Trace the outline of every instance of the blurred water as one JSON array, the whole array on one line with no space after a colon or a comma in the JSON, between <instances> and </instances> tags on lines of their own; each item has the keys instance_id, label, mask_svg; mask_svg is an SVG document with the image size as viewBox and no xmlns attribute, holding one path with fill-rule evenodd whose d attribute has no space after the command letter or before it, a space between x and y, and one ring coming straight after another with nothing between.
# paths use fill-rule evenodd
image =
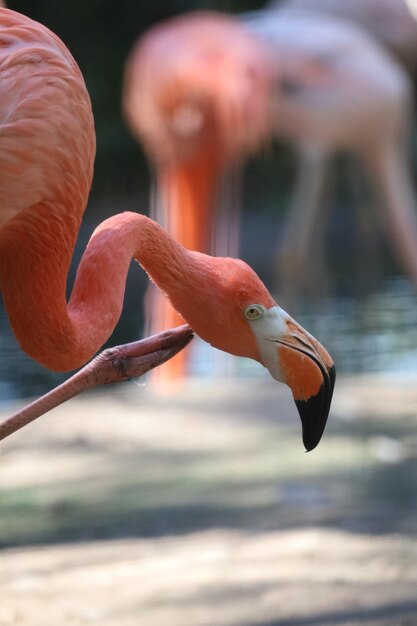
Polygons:
<instances>
[{"instance_id":1,"label":"blurred water","mask_svg":"<svg viewBox=\"0 0 417 626\"><path fill-rule=\"evenodd\" d=\"M361 297L356 295L332 297L325 300L323 308L319 313L313 309L299 315L299 320L316 336L320 338L334 357L339 372L351 373L370 372L393 372L404 373L417 371L417 295L414 286L404 277L392 277L383 281L381 290Z\"/></svg>"}]
</instances>

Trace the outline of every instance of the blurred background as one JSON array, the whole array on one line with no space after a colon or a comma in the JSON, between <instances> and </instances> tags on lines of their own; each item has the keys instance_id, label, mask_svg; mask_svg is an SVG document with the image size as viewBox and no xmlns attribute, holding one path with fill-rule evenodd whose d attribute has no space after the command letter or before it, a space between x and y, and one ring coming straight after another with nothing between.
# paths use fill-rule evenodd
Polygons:
<instances>
[{"instance_id":1,"label":"blurred background","mask_svg":"<svg viewBox=\"0 0 417 626\"><path fill-rule=\"evenodd\" d=\"M204 626L209 624L250 626L365 625L414 626L417 622L417 323L416 286L398 263L372 205L370 193L348 155L337 155L333 162L331 203L326 217L320 289L307 288L290 297L282 288L276 262L278 245L291 204L297 169L297 154L289 145L276 140L247 161L241 180L241 255L257 272L284 308L324 344L335 359L338 377L328 428L317 451L304 456L297 413L288 390L271 382L257 366L240 361L226 380L207 377L207 352L195 362L196 377L175 397L156 396L141 382L75 399L2 443L0 453L0 625L82 623ZM121 97L124 61L137 37L155 24L180 13L201 8L236 13L263 10L265 2L180 0L144 2L10 0L7 6L45 24L62 38L79 64L91 96L97 132L97 154L93 187L72 263L75 269L95 225L123 209L149 213L151 173L146 157L122 118ZM0 311L0 397L3 416L67 377L47 372L24 355L12 336L5 313ZM131 267L122 318L108 345L132 341L143 333L143 299L148 279L138 267ZM407 67L410 82L416 78Z\"/></svg>"}]
</instances>

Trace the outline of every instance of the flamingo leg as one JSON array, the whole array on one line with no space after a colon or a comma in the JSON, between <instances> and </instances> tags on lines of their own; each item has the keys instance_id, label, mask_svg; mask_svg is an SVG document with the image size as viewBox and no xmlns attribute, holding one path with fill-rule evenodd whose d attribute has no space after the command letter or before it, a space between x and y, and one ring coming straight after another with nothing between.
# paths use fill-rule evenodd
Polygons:
<instances>
[{"instance_id":1,"label":"flamingo leg","mask_svg":"<svg viewBox=\"0 0 417 626\"><path fill-rule=\"evenodd\" d=\"M0 425L0 441L57 406L88 389L104 385L123 382L142 375L170 359L187 345L193 337L193 333L188 325L183 325L142 340L104 350L65 382L20 410L5 420Z\"/></svg>"},{"instance_id":2,"label":"flamingo leg","mask_svg":"<svg viewBox=\"0 0 417 626\"><path fill-rule=\"evenodd\" d=\"M278 265L280 288L285 295L288 302L294 302L299 294L299 291L307 288L309 283L314 285L315 291L323 274L322 252L323 244L323 234L325 218L323 214L323 207L329 175L330 165L330 155L320 146L310 146L299 151L299 169L292 201L288 217L284 226L278 256Z\"/></svg>"},{"instance_id":3,"label":"flamingo leg","mask_svg":"<svg viewBox=\"0 0 417 626\"><path fill-rule=\"evenodd\" d=\"M379 205L383 213L383 224L389 241L397 258L416 286L417 284L417 208L407 152L401 145L383 149L379 149L364 158L365 166L368 171L371 181L376 192Z\"/></svg>"}]
</instances>

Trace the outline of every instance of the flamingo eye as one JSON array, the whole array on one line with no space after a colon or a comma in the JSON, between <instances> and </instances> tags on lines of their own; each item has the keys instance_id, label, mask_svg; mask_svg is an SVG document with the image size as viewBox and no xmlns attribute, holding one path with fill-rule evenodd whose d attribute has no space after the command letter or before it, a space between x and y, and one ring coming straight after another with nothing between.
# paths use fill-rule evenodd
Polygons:
<instances>
[{"instance_id":1,"label":"flamingo eye","mask_svg":"<svg viewBox=\"0 0 417 626\"><path fill-rule=\"evenodd\" d=\"M265 312L265 308L261 305L255 304L250 304L244 311L244 315L247 320L252 321L260 319L264 316Z\"/></svg>"}]
</instances>

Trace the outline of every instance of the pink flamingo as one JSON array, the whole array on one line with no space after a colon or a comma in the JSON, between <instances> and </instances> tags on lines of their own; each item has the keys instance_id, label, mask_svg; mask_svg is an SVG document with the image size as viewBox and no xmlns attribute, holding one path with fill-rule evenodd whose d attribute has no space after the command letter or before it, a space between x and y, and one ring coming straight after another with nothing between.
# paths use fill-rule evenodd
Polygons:
<instances>
[{"instance_id":1,"label":"pink flamingo","mask_svg":"<svg viewBox=\"0 0 417 626\"><path fill-rule=\"evenodd\" d=\"M330 161L335 152L347 152L358 159L378 200L382 222L399 260L417 285L417 213L407 148L407 141L411 127L412 89L407 74L377 42L354 24L323 13L285 8L279 10L249 14L245 22L252 33L257 36L269 51L271 63L275 63L277 76L274 103L276 109L274 134L294 146L299 156L299 173L290 213L284 234L280 262L282 280L293 289L299 287L303 278L310 282L314 251L318 247L315 239L323 226L323 194Z\"/></svg>"},{"instance_id":2,"label":"pink flamingo","mask_svg":"<svg viewBox=\"0 0 417 626\"><path fill-rule=\"evenodd\" d=\"M127 270L133 257L163 292L167 294L173 306L203 340L231 354L249 357L262 363L276 380L281 380L290 386L302 420L304 444L308 450L314 448L320 440L328 416L335 378L333 361L323 347L276 304L264 285L250 267L238 259L218 258L187 250L156 223L143 215L127 212L109 218L95 230L80 263L69 303L65 299L67 272L90 186L95 143L90 101L79 69L63 43L45 27L15 12L0 8L0 63L1 81L0 118L0 197L2 206L0 236L0 284L6 309L15 334L23 349L46 367L61 370L76 368L90 358L110 335L120 315ZM8 420L0 436L5 436L27 422L27 416L17 415ZM170 347L179 341L181 348L190 338L190 329L177 330L181 336L168 339ZM149 345L142 346L142 356L149 353ZM51 408L46 401L36 412ZM123 353L131 358L129 345ZM156 345L151 338L151 352Z\"/></svg>"}]
</instances>

